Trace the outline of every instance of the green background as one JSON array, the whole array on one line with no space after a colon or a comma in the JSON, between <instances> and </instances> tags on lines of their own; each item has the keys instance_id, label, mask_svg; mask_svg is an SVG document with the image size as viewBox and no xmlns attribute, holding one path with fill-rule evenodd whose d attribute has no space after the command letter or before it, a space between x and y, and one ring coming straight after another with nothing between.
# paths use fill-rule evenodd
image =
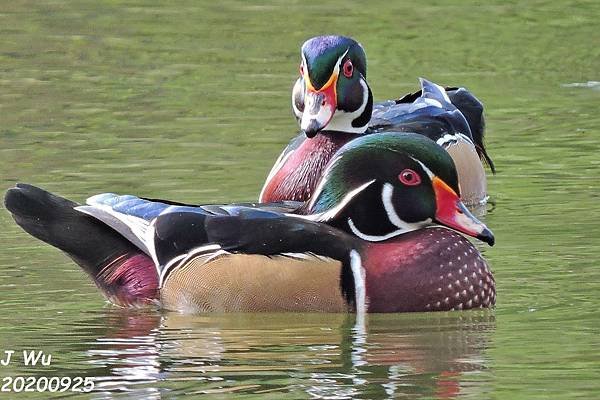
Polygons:
<instances>
[{"instance_id":1,"label":"green background","mask_svg":"<svg viewBox=\"0 0 600 400\"><path fill-rule=\"evenodd\" d=\"M491 198L486 221L498 238L495 248L481 248L494 270L498 288L498 303L495 311L369 316L366 330L355 329L352 315L256 315L190 316L118 309L107 305L91 283L65 255L23 233L2 209L0 215L0 359L4 350L40 349L54 356L51 367L0 366L0 376L94 376L99 390L83 398L180 398L187 394L272 398L280 397L538 399L593 398L600 393L600 314L599 310L600 188L600 3L596 1L529 1L335 2L267 2L5 1L0 4L0 190L23 180L79 201L97 192L112 191L191 202L224 202L256 199L268 170L297 127L291 113L290 92L298 70L300 44L311 36L327 33L350 34L364 45L368 58L369 81L376 100L395 98L416 89L419 75L441 84L466 86L486 104L487 143L499 173L489 178ZM23 394L10 396L47 398L47 394Z\"/></svg>"}]
</instances>

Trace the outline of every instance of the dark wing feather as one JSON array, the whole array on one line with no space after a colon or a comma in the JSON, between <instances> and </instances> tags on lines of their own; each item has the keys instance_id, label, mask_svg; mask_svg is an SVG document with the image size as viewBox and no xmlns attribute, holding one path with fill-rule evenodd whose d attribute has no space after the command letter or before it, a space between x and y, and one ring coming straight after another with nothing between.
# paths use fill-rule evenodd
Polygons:
<instances>
[{"instance_id":1,"label":"dark wing feather","mask_svg":"<svg viewBox=\"0 0 600 400\"><path fill-rule=\"evenodd\" d=\"M267 255L310 252L340 260L348 255L349 251L357 246L356 239L332 227L300 218L252 208L237 208L237 215L208 215L199 213L177 212L160 215L154 223L156 255L160 264L164 265L177 256L203 246L216 245L225 250L232 252Z\"/></svg>"},{"instance_id":2,"label":"dark wing feather","mask_svg":"<svg viewBox=\"0 0 600 400\"><path fill-rule=\"evenodd\" d=\"M155 231L155 249L160 271L161 283L169 275L169 262L183 255L213 252L219 249L234 253L269 255L277 255L287 253L310 253L341 261L342 265L340 281L342 293L350 305L354 300L354 281L349 259L351 250L361 246L359 240L327 225L291 216L249 208L245 210L239 209L238 215L210 215L180 212L163 214L157 218L154 225Z\"/></svg>"},{"instance_id":3,"label":"dark wing feather","mask_svg":"<svg viewBox=\"0 0 600 400\"><path fill-rule=\"evenodd\" d=\"M451 101L461 112L465 117L469 124L476 149L481 159L485 160L494 174L495 172L495 167L493 162L487 153L484 141L485 129L484 104L468 90L462 87L460 88L446 88L447 93Z\"/></svg>"},{"instance_id":4,"label":"dark wing feather","mask_svg":"<svg viewBox=\"0 0 600 400\"><path fill-rule=\"evenodd\" d=\"M421 91L407 95L396 101L388 101L375 104L368 132L374 133L388 131L412 132L424 135L435 141L447 134L453 135L460 133L472 139L472 134L468 121L458 108L446 98L441 87L424 79L421 79Z\"/></svg>"},{"instance_id":5,"label":"dark wing feather","mask_svg":"<svg viewBox=\"0 0 600 400\"><path fill-rule=\"evenodd\" d=\"M397 100L390 100L374 104L373 115L369 125L369 132L396 131L419 133L436 140L446 134L463 133L472 140L481 159L488 164L493 173L495 173L495 165L487 153L484 141L485 128L484 107L481 101L465 88L461 87L444 87L451 104L449 105L433 90L427 81L421 81L422 89L408 94ZM443 108L438 108L431 106L424 106L425 96L442 102ZM465 127L465 122L469 129Z\"/></svg>"}]
</instances>

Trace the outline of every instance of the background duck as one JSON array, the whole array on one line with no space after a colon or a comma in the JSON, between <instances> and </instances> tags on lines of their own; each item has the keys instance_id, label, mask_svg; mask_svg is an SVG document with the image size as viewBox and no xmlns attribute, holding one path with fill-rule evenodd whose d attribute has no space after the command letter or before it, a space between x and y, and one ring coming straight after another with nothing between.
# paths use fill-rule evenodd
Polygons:
<instances>
[{"instance_id":1,"label":"background duck","mask_svg":"<svg viewBox=\"0 0 600 400\"><path fill-rule=\"evenodd\" d=\"M361 45L351 38L340 36L319 36L304 42L301 53L300 76L294 86L292 97L292 107L303 131L291 141L275 163L261 191L260 201L295 200L303 201L310 197L323 170L335 152L347 142L361 135L386 131L413 132L425 135L436 141L450 153L456 164L464 200L470 207L484 203L487 197L486 179L480 157L494 169L483 143L484 127L483 104L464 88L444 88L421 78L421 90L398 99L373 104L373 97L366 79L366 56Z\"/></svg>"},{"instance_id":2,"label":"background duck","mask_svg":"<svg viewBox=\"0 0 600 400\"><path fill-rule=\"evenodd\" d=\"M460 203L456 174L450 156L432 141L420 135L381 134L367 136L341 149L323 176L316 197L303 207L304 216L283 213L270 206L233 205L183 206L129 196L103 194L92 197L82 206L33 186L21 184L6 193L5 204L17 223L30 234L64 251L87 272L110 301L121 306L156 304L163 308L184 312L265 311L389 312L461 309L492 306L495 302L495 286L491 271L477 249L459 234L443 227L423 228L438 222L493 244L493 234ZM369 156L376 151L380 157Z\"/></svg>"}]
</instances>

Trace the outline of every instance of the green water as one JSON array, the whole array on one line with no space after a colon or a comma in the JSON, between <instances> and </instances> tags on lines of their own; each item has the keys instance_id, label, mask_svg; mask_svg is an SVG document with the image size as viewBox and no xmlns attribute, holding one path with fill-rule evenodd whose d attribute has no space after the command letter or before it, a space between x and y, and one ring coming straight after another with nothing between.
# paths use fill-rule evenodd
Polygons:
<instances>
[{"instance_id":1,"label":"green water","mask_svg":"<svg viewBox=\"0 0 600 400\"><path fill-rule=\"evenodd\" d=\"M186 394L267 398L355 398L588 399L600 397L600 239L600 83L600 39L600 4L596 1L469 2L463 1L395 4L389 1L324 5L319 2L200 2L36 1L0 2L0 188L2 192L18 181L30 182L79 201L93 193L113 191L192 202L254 200L273 161L297 128L290 112L290 90L297 73L300 45L306 38L323 33L351 34L363 43L369 58L369 80L376 99L394 98L416 88L418 75L443 84L466 86L486 103L489 151L499 172L488 180L493 203L485 220L496 234L497 246L483 249L495 272L499 301L494 311L369 316L365 328L355 327L353 315L232 315L185 317L174 314L121 310L107 305L90 282L67 257L20 231L3 209L0 218L0 360L4 350L40 349L53 355L51 366L28 367L17 361L0 368L0 376L94 376L97 390L82 398L184 398ZM48 394L0 393L0 398L48 398Z\"/></svg>"}]
</instances>

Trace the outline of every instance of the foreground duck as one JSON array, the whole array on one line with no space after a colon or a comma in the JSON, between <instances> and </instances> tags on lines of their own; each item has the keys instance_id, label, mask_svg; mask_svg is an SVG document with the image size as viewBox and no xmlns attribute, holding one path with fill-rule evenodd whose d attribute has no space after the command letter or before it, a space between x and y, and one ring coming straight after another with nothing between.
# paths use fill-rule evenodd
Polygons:
<instances>
[{"instance_id":1,"label":"foreground duck","mask_svg":"<svg viewBox=\"0 0 600 400\"><path fill-rule=\"evenodd\" d=\"M421 78L421 90L397 100L373 104L373 97L366 79L366 57L362 46L352 39L341 36L322 36L309 39L302 47L302 57L299 77L293 89L292 107L303 132L292 140L274 165L260 194L260 201L294 200L303 201L311 196L323 171L335 152L346 143L362 135L383 132L415 132L431 138L448 151L456 163L464 202L471 206L483 205L487 197L486 177L480 157L493 169L493 165L485 150L483 139L484 127L483 106L471 93L462 88L446 89Z\"/></svg>"},{"instance_id":2,"label":"foreground duck","mask_svg":"<svg viewBox=\"0 0 600 400\"><path fill-rule=\"evenodd\" d=\"M30 234L64 251L87 272L110 301L121 306L156 304L163 308L187 313L267 311L381 312L427 311L491 307L495 302L495 286L491 271L477 249L457 232L443 227L430 227L437 222L494 245L493 234L460 203L456 171L449 155L431 140L416 134L382 134L362 137L341 148L324 173L313 198L290 213L290 203L263 205L188 206L112 194L101 194L89 198L86 205L80 205L30 185L20 184L6 193L5 204L17 223Z\"/></svg>"}]
</instances>

